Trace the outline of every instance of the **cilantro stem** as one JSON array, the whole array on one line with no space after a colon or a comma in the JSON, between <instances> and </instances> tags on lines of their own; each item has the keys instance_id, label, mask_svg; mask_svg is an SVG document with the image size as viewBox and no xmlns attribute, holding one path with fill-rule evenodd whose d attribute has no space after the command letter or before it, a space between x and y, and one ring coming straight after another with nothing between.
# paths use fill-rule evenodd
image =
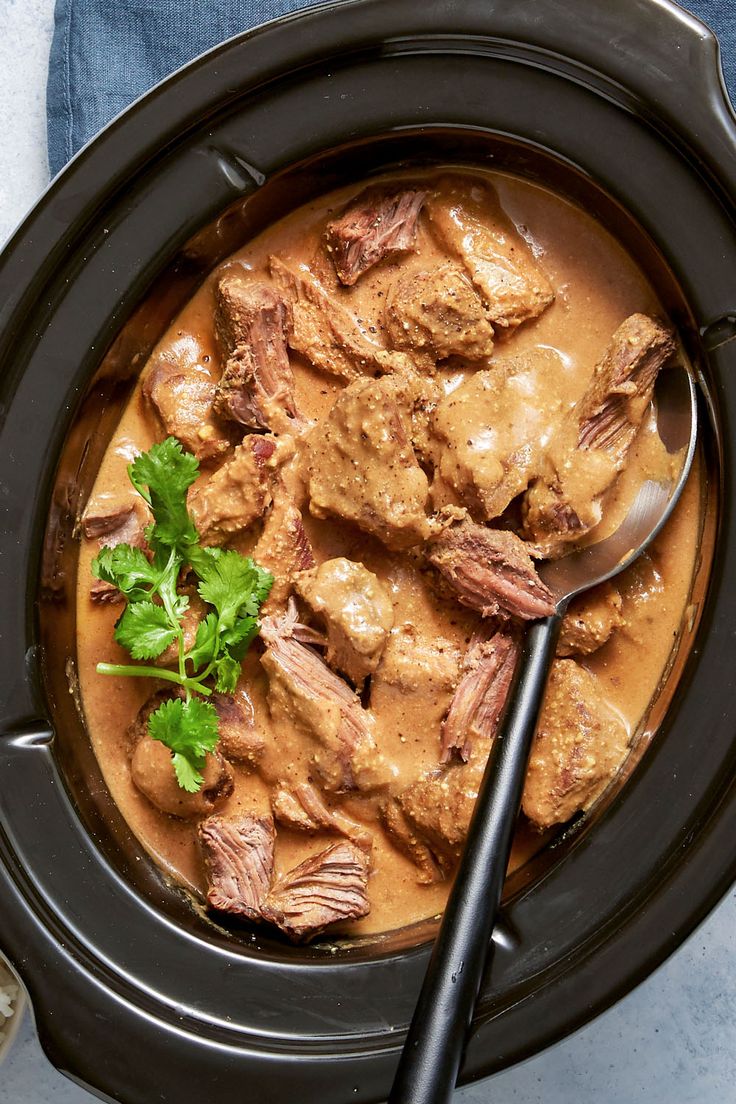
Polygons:
<instances>
[{"instance_id":1,"label":"cilantro stem","mask_svg":"<svg viewBox=\"0 0 736 1104\"><path fill-rule=\"evenodd\" d=\"M177 672L162 668L139 665L124 665L105 663L100 662L96 667L97 673L108 675L136 677L142 676L147 677L152 677L176 683L188 690L207 696L212 695L212 690L196 678L183 677Z\"/></svg>"},{"instance_id":2,"label":"cilantro stem","mask_svg":"<svg viewBox=\"0 0 736 1104\"><path fill-rule=\"evenodd\" d=\"M173 603L176 596L176 580L178 572L179 562L176 552L172 549L167 567L157 588L165 610L172 627L176 634L179 675L180 684L186 688L187 702L190 698L190 690L186 673L185 658L185 639L182 625L174 610Z\"/></svg>"}]
</instances>

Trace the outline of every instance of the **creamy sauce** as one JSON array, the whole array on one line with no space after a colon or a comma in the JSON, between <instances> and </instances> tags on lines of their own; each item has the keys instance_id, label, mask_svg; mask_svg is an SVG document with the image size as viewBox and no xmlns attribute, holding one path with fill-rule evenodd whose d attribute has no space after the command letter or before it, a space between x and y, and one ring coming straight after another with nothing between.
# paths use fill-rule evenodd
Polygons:
<instances>
[{"instance_id":1,"label":"creamy sauce","mask_svg":"<svg viewBox=\"0 0 736 1104\"><path fill-rule=\"evenodd\" d=\"M463 386L478 412L478 424L467 444L468 453L486 448L488 432L527 435L531 452L541 436L554 434L558 418L580 398L615 328L632 312L663 314L655 294L633 261L603 228L579 208L534 183L489 172L502 205L542 263L558 297L537 320L496 343L496 358L521 357L542 347L546 359L514 375L512 384L525 424L500 427L475 391L483 381L472 371L452 366L440 375L448 398ZM82 540L78 576L78 674L88 731L106 782L129 825L151 855L171 876L199 894L204 888L194 823L163 816L136 788L131 780L127 728L154 686L149 679L106 679L95 672L97 662L127 662L130 658L111 639L120 606L92 605L89 598L90 566L97 542ZM696 468L671 521L646 557L620 580L625 624L602 649L580 661L599 679L608 702L633 735L647 713L675 647L690 593L700 527L700 477ZM464 652L478 618L452 601L441 600L412 561L354 528L304 514L318 564L339 555L360 562L387 587L394 609L394 632L413 630L421 640L439 641L451 667ZM329 289L336 279L319 243L326 216L359 189L354 186L304 206L273 226L233 256L206 280L158 346L158 354L184 347L203 375L218 380L221 366L212 320L213 283L226 269L239 266L266 276L268 255L276 253L290 263L307 263ZM446 705L443 674L433 653L414 693L385 688L376 707L379 746L395 770L397 787L438 764L439 727ZM358 797L343 801L345 811L374 829L369 915L348 929L357 934L386 931L438 913L444 905L449 883L417 886L415 866L394 848L380 828L372 802ZM246 659L242 685L267 744L258 769L234 763L237 788L222 812L269 810L269 780L304 777L311 749L291 730L276 731L266 704L267 679L255 651ZM163 435L138 386L130 400L101 465L92 495L127 492L126 464ZM389 261L366 274L346 295L367 337L381 336L386 278L399 264ZM343 385L293 357L298 406L309 419L323 419ZM624 476L611 503L611 517L636 481L635 469L659 472L667 461L649 424L638 436L630 474ZM285 870L335 839L278 829L275 868ZM443 255L425 229L420 230L417 254L401 258L402 272L440 262ZM542 841L538 834L524 829L516 841L510 869L521 865ZM248 551L254 539L246 536L237 546Z\"/></svg>"}]
</instances>

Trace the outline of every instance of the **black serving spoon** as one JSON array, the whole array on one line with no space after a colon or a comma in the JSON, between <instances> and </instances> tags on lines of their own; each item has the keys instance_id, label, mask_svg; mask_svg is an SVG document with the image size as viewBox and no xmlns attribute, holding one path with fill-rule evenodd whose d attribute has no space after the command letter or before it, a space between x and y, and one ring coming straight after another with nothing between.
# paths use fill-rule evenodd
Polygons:
<instances>
[{"instance_id":1,"label":"black serving spoon","mask_svg":"<svg viewBox=\"0 0 736 1104\"><path fill-rule=\"evenodd\" d=\"M452 1097L483 974L490 965L493 951L492 933L501 898L530 750L564 613L572 598L626 569L648 546L670 517L686 482L695 452L697 429L697 402L694 382L688 369L675 367L660 373L655 396L656 429L669 454L683 453L680 470L666 483L644 480L623 522L609 537L541 567L539 573L556 598L555 613L530 625L525 639L504 715L490 753L463 851L387 1104L446 1104Z\"/></svg>"}]
</instances>

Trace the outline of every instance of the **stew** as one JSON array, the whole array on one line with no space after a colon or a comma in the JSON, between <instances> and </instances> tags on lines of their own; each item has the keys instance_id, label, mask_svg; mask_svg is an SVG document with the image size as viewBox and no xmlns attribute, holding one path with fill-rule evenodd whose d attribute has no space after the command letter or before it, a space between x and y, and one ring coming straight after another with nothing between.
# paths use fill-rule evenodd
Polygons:
<instances>
[{"instance_id":1,"label":"stew","mask_svg":"<svg viewBox=\"0 0 736 1104\"><path fill-rule=\"evenodd\" d=\"M655 293L626 251L589 214L540 185L501 173L447 168L412 176L396 174L324 196L283 218L216 269L185 307L149 358L110 444L81 520L78 620L79 676L87 727L107 785L132 829L161 868L218 912L274 925L293 939L391 930L441 911L515 665L525 624L553 609L535 564L593 540L616 523L642 477L663 478L674 464L654 431L651 403L655 378L682 353ZM700 528L697 465L677 510L646 556L618 579L573 604L565 621L528 772L511 867L519 866L562 826L591 807L616 776L666 673L688 602ZM185 691L165 678L102 677L97 663L131 664L113 633L125 607L119 588L90 570L102 547L130 546L150 559L150 505L131 483L127 468L137 457L170 437L199 462L187 501L201 551L237 550L274 576L232 692L204 691L217 716L218 744L202 758L201 785L185 790L175 772L171 747L153 737L152 714ZM183 648L192 649L209 609L197 577L184 569L176 585L189 604L182 616ZM177 667L177 646L169 645L152 663L163 671Z\"/></svg>"}]
</instances>

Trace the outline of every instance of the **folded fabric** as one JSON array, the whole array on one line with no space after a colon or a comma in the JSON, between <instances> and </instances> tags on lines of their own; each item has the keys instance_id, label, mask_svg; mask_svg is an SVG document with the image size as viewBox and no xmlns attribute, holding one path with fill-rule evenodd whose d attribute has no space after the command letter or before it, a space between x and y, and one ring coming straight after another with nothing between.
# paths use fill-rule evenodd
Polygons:
<instances>
[{"instance_id":1,"label":"folded fabric","mask_svg":"<svg viewBox=\"0 0 736 1104\"><path fill-rule=\"evenodd\" d=\"M225 39L274 18L310 5L317 0L56 0L55 29L50 58L47 102L49 164L54 176L83 144L142 93L185 63ZM736 100L736 0L690 0L689 8L713 27L720 36L726 75L732 97Z\"/></svg>"},{"instance_id":2,"label":"folded fabric","mask_svg":"<svg viewBox=\"0 0 736 1104\"><path fill-rule=\"evenodd\" d=\"M49 166L54 176L74 154L108 122L152 86L189 61L228 38L275 18L313 4L318 0L56 0L55 27L50 56L47 101Z\"/></svg>"}]
</instances>

